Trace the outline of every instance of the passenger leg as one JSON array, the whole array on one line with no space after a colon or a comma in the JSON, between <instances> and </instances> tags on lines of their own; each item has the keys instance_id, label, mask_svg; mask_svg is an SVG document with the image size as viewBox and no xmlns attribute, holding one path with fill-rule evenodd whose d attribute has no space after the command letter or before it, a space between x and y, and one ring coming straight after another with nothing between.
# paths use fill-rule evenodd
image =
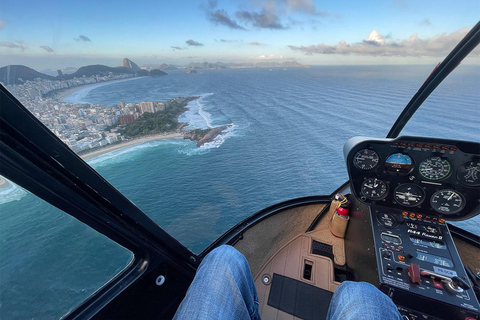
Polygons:
<instances>
[{"instance_id":1,"label":"passenger leg","mask_svg":"<svg viewBox=\"0 0 480 320\"><path fill-rule=\"evenodd\" d=\"M197 271L196 275L176 313L173 319L240 319L260 319L258 312L258 297L248 263L245 257L239 252L231 246L221 246L210 253L204 258Z\"/></svg>"},{"instance_id":2,"label":"passenger leg","mask_svg":"<svg viewBox=\"0 0 480 320\"><path fill-rule=\"evenodd\" d=\"M330 305L327 316L327 320L335 320L339 319L346 320L403 320L397 308L390 298L374 286L368 283L362 282L355 282L345 281L338 287L333 296Z\"/></svg>"}]
</instances>

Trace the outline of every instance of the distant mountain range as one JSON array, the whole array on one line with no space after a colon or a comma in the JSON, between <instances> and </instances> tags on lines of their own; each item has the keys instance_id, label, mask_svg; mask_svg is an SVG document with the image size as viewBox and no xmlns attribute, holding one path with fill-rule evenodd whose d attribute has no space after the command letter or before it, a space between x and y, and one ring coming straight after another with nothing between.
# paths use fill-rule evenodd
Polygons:
<instances>
[{"instance_id":1,"label":"distant mountain range","mask_svg":"<svg viewBox=\"0 0 480 320\"><path fill-rule=\"evenodd\" d=\"M271 68L280 67L284 68L291 67L309 67L294 61L276 62L264 61L256 63L228 63L218 62L214 63L204 62L193 62L184 66L176 66L171 64L147 65L142 69L135 63L126 57L122 62L122 66L116 67L111 67L103 65L92 65L84 66L78 69L72 68L67 68L63 70L45 69L43 73L22 65L12 65L0 68L0 82L6 85L15 84L22 84L28 81L32 81L38 78L52 80L66 80L87 76L104 76L110 73L117 74L134 74L137 76L164 76L168 74L161 70L190 69L215 69L264 67Z\"/></svg>"},{"instance_id":2,"label":"distant mountain range","mask_svg":"<svg viewBox=\"0 0 480 320\"><path fill-rule=\"evenodd\" d=\"M117 74L134 74L138 76L164 76L168 74L158 69L149 70L140 69L135 63L130 60L125 58L123 61L124 66L118 67L111 67L103 65L91 65L82 67L78 69L73 73L57 75L56 77L42 73L28 67L21 65L12 65L0 68L0 82L6 85L17 84L22 84L28 81L32 81L38 78L52 80L67 80L75 78L94 76L104 76L110 73Z\"/></svg>"}]
</instances>

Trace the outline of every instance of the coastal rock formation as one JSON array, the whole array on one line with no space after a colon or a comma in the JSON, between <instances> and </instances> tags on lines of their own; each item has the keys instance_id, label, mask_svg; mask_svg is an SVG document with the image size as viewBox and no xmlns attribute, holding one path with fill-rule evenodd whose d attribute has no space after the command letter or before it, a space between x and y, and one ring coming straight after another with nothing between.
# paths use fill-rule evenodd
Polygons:
<instances>
[{"instance_id":1,"label":"coastal rock formation","mask_svg":"<svg viewBox=\"0 0 480 320\"><path fill-rule=\"evenodd\" d=\"M157 69L152 69L154 70L149 71L148 75L153 77L164 76L168 75L167 73L161 70Z\"/></svg>"},{"instance_id":2,"label":"coastal rock formation","mask_svg":"<svg viewBox=\"0 0 480 320\"><path fill-rule=\"evenodd\" d=\"M184 139L188 139L192 141L197 141L196 146L196 147L200 147L206 143L211 142L226 129L230 127L228 125L226 126L222 126L213 128L205 129L197 129L184 133Z\"/></svg>"},{"instance_id":3,"label":"coastal rock formation","mask_svg":"<svg viewBox=\"0 0 480 320\"><path fill-rule=\"evenodd\" d=\"M194 74L199 73L193 68L191 69L186 73L190 74Z\"/></svg>"},{"instance_id":4,"label":"coastal rock formation","mask_svg":"<svg viewBox=\"0 0 480 320\"><path fill-rule=\"evenodd\" d=\"M124 58L122 64L123 67L129 68L133 70L133 71L137 71L141 70L139 66L132 61L127 58Z\"/></svg>"}]
</instances>

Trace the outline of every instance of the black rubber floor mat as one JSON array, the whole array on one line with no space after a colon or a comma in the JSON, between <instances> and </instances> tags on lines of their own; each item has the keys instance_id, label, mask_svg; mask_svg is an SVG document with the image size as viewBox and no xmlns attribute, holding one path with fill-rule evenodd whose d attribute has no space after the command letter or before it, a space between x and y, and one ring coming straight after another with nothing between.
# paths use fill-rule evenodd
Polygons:
<instances>
[{"instance_id":1,"label":"black rubber floor mat","mask_svg":"<svg viewBox=\"0 0 480 320\"><path fill-rule=\"evenodd\" d=\"M303 282L283 276L275 273L272 280L268 302L269 306L273 307L302 319L311 320L325 320L329 306L333 293Z\"/></svg>"}]
</instances>

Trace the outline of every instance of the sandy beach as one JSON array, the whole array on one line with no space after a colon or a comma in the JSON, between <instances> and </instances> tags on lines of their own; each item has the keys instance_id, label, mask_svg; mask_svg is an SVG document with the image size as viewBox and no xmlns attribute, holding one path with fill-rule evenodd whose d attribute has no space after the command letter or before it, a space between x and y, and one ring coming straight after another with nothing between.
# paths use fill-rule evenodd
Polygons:
<instances>
[{"instance_id":1,"label":"sandy beach","mask_svg":"<svg viewBox=\"0 0 480 320\"><path fill-rule=\"evenodd\" d=\"M88 153L81 155L81 158L85 160L107 153L120 149L137 144L150 141L154 141L158 140L176 138L184 138L182 133L173 132L171 133L166 133L154 135L144 136L140 138L130 140L123 142L110 146L105 146L104 148Z\"/></svg>"},{"instance_id":2,"label":"sandy beach","mask_svg":"<svg viewBox=\"0 0 480 320\"><path fill-rule=\"evenodd\" d=\"M109 81L100 82L89 84L73 87L56 92L54 96L54 99L58 100L62 100L67 97L84 88L94 86L101 86L114 83L141 79L146 77L130 77L132 78L121 79Z\"/></svg>"}]
</instances>

